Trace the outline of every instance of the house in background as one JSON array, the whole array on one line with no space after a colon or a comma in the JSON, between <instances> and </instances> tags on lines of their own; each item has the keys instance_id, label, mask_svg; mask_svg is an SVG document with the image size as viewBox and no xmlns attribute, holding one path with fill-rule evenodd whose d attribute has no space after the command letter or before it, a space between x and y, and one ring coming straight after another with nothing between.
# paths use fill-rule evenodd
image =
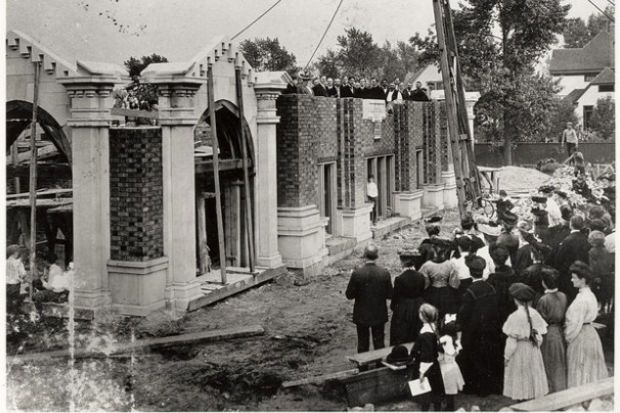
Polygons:
<instances>
[{"instance_id":1,"label":"house in background","mask_svg":"<svg viewBox=\"0 0 620 413\"><path fill-rule=\"evenodd\" d=\"M441 73L437 65L433 64L430 64L414 72L409 72L405 77L404 81L407 86L410 82L414 84L418 81L422 82L422 87L427 89L429 92L435 90L443 90L443 82Z\"/></svg>"},{"instance_id":2,"label":"house in background","mask_svg":"<svg viewBox=\"0 0 620 413\"><path fill-rule=\"evenodd\" d=\"M584 129L588 129L591 115L598 100L610 96L614 98L615 77L614 50L614 43L613 34L603 29L587 44L581 48L570 48L553 50L549 69L550 74L559 81L560 90L559 95L574 105L575 113Z\"/></svg>"}]
</instances>

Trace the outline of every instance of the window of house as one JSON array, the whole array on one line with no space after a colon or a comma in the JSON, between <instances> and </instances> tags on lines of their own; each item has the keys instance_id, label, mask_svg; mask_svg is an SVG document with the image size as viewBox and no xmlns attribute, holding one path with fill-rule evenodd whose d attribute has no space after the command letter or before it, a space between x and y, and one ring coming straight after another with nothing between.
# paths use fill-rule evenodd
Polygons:
<instances>
[{"instance_id":1,"label":"window of house","mask_svg":"<svg viewBox=\"0 0 620 413\"><path fill-rule=\"evenodd\" d=\"M327 234L333 234L334 226L333 221L335 217L337 196L336 173L336 162L331 162L329 163L324 163L319 165L319 210L321 216L329 218L326 229Z\"/></svg>"},{"instance_id":2,"label":"window of house","mask_svg":"<svg viewBox=\"0 0 620 413\"><path fill-rule=\"evenodd\" d=\"M598 91L601 92L614 92L614 85L612 84L610 85L599 85L598 87Z\"/></svg>"},{"instance_id":3,"label":"window of house","mask_svg":"<svg viewBox=\"0 0 620 413\"><path fill-rule=\"evenodd\" d=\"M590 128L591 119L594 108L594 106L593 105L589 105L585 106L584 104L583 111L583 125L586 130Z\"/></svg>"},{"instance_id":4,"label":"window of house","mask_svg":"<svg viewBox=\"0 0 620 413\"><path fill-rule=\"evenodd\" d=\"M592 73L584 75L584 81L589 82L593 80L597 75L597 73Z\"/></svg>"},{"instance_id":5,"label":"window of house","mask_svg":"<svg viewBox=\"0 0 620 413\"><path fill-rule=\"evenodd\" d=\"M378 195L376 207L377 209L377 218L381 219L389 217L394 208L393 197L393 193L395 190L395 168L393 155L387 155L367 158L367 178L373 176L377 185Z\"/></svg>"}]
</instances>

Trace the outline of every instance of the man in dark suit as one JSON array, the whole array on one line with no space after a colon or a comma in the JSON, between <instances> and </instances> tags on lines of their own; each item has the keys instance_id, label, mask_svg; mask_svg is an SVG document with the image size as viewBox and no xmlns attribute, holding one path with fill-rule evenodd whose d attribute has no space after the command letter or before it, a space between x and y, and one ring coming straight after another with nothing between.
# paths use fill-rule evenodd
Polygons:
<instances>
[{"instance_id":1,"label":"man in dark suit","mask_svg":"<svg viewBox=\"0 0 620 413\"><path fill-rule=\"evenodd\" d=\"M355 80L353 77L349 78L346 76L344 76L343 81L343 83L340 94L340 97L347 98L353 97L353 83Z\"/></svg>"},{"instance_id":2,"label":"man in dark suit","mask_svg":"<svg viewBox=\"0 0 620 413\"><path fill-rule=\"evenodd\" d=\"M370 332L372 332L373 348L376 350L384 347L384 326L388 319L386 300L391 299L393 290L390 274L385 268L378 266L375 262L378 257L378 247L369 244L364 251L365 265L353 271L346 291L346 299L354 299L353 320L357 327L358 347L358 353L369 351Z\"/></svg>"},{"instance_id":3,"label":"man in dark suit","mask_svg":"<svg viewBox=\"0 0 620 413\"><path fill-rule=\"evenodd\" d=\"M457 358L465 380L464 393L486 396L491 393L501 394L503 378L503 351L504 345L501 332L502 325L499 318L499 297L494 287L482 278L486 263L484 259L473 254L466 256L465 262L470 271L473 281L462 297L462 303L457 315L457 324L462 333L462 351Z\"/></svg>"},{"instance_id":4,"label":"man in dark suit","mask_svg":"<svg viewBox=\"0 0 620 413\"><path fill-rule=\"evenodd\" d=\"M325 87L320 82L318 78L315 78L313 82L314 84L313 88L312 89L314 96L320 96L324 97L327 96L327 91Z\"/></svg>"},{"instance_id":5,"label":"man in dark suit","mask_svg":"<svg viewBox=\"0 0 620 413\"><path fill-rule=\"evenodd\" d=\"M416 81L416 89L409 95L409 99L413 101L428 101L430 100L427 94L425 89L422 88L422 83L418 81L417 83Z\"/></svg>"},{"instance_id":6,"label":"man in dark suit","mask_svg":"<svg viewBox=\"0 0 620 413\"><path fill-rule=\"evenodd\" d=\"M559 290L565 293L570 303L575 298L577 291L573 286L571 282L571 273L569 269L574 262L579 260L585 263L589 262L589 250L591 246L588 241L588 237L583 233L585 226L585 221L583 217L577 215L570 218L570 233L559 245L552 259L552 266L558 270L560 274L558 281L558 286Z\"/></svg>"}]
</instances>

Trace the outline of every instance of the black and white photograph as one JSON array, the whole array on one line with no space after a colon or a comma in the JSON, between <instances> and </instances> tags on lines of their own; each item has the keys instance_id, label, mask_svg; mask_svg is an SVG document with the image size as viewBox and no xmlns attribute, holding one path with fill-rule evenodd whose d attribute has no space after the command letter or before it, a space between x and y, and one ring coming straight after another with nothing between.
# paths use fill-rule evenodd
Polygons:
<instances>
[{"instance_id":1,"label":"black and white photograph","mask_svg":"<svg viewBox=\"0 0 620 413\"><path fill-rule=\"evenodd\" d=\"M617 411L614 395L616 203L615 0L4 0L4 71L0 85L5 100L4 165L0 168L3 287L0 410L9 412L396 411L506 412Z\"/></svg>"}]
</instances>

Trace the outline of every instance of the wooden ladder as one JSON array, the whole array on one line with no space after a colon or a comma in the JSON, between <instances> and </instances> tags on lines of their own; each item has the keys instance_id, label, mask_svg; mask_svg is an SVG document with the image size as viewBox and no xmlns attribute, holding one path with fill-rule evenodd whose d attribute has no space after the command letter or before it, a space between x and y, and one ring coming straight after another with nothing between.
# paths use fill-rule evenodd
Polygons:
<instances>
[{"instance_id":1,"label":"wooden ladder","mask_svg":"<svg viewBox=\"0 0 620 413\"><path fill-rule=\"evenodd\" d=\"M479 174L476 165L472 142L472 136L468 122L464 86L460 71L457 46L454 31L449 0L433 0L434 13L436 25L438 46L441 54L440 65L444 87L447 119L448 123L449 142L456 181L459 211L462 218L467 212L469 202L474 202L481 194Z\"/></svg>"}]
</instances>

